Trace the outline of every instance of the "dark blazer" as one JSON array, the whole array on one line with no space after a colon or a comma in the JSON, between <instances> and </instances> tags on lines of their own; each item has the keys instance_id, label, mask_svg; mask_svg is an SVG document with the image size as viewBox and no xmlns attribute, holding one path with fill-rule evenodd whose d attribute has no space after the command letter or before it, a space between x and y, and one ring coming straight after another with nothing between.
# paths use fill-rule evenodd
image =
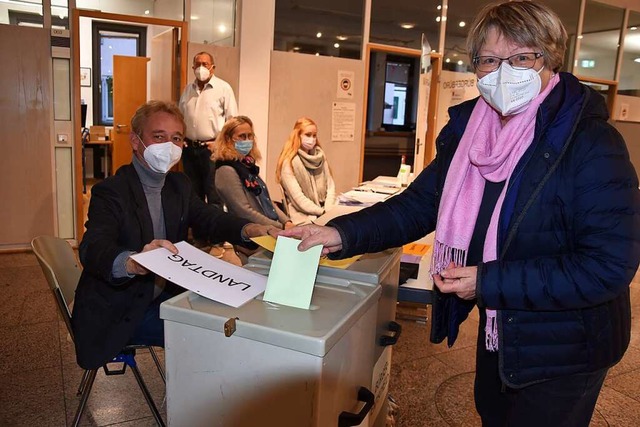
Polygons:
<instances>
[{"instance_id":1,"label":"dark blazer","mask_svg":"<svg viewBox=\"0 0 640 427\"><path fill-rule=\"evenodd\" d=\"M123 251L140 252L144 246L154 239L152 222L141 183L134 167L130 164L120 168L116 174L93 187L86 229L80 248L80 259L84 268L77 290L73 310L72 323L78 364L85 369L98 368L118 354L131 338L153 298L155 274L151 274L116 280L112 276L113 261ZM181 173L168 172L161 194L167 239L173 243L187 239L188 228L193 227L195 233L219 240L242 244L241 230L247 221L225 213L221 210L205 203L196 196L187 177Z\"/></svg>"},{"instance_id":2,"label":"dark blazer","mask_svg":"<svg viewBox=\"0 0 640 427\"><path fill-rule=\"evenodd\" d=\"M637 177L622 136L607 122L608 114L602 97L569 74L561 73L561 80L538 109L534 141L516 167L509 183L500 215L498 235L498 260L479 264L476 293L478 306L498 309L499 345L499 370L502 382L514 388L565 375L593 371L613 365L622 357L630 340L630 314L629 285L640 263L640 196ZM344 247L338 257L348 257L357 253L374 252L415 240L434 230L442 191L448 170L476 101L472 100L450 109L450 120L438 137L436 158L402 194L354 214L335 219L328 224L338 228ZM438 343L447 338L453 344L460 324L474 305L451 294L440 294L435 288L431 340Z\"/></svg>"}]
</instances>

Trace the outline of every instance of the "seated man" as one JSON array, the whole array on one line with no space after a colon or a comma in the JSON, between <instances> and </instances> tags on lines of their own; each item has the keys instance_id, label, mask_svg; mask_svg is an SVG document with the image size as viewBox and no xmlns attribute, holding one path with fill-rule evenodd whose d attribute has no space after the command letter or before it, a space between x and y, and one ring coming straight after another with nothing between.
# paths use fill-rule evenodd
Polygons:
<instances>
[{"instance_id":1,"label":"seated man","mask_svg":"<svg viewBox=\"0 0 640 427\"><path fill-rule=\"evenodd\" d=\"M183 174L169 171L180 159L185 130L185 123L181 112L174 104L151 100L139 108L132 119L130 141L133 151L132 163L121 167L116 174L93 187L85 234L79 249L80 259L84 268L76 293L72 319L78 365L86 369L98 368L116 356L126 344L136 344L164 346L163 322L159 317L159 304L184 290L151 273L130 258L131 254L163 247L177 254L177 249L172 243L187 239L188 229L213 240L250 245L248 238L266 234L270 227L254 224L224 212L215 206L205 204L193 191L189 179Z\"/></svg>"}]
</instances>

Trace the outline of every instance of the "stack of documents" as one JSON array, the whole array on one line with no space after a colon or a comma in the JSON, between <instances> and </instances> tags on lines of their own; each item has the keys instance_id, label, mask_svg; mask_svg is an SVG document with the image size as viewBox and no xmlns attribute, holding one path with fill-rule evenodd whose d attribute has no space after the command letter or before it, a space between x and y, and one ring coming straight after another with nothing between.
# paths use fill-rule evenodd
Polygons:
<instances>
[{"instance_id":1,"label":"stack of documents","mask_svg":"<svg viewBox=\"0 0 640 427\"><path fill-rule=\"evenodd\" d=\"M338 196L339 203L345 205L350 206L359 205L357 206L367 207L384 200L389 197L389 194L370 192L366 191L351 190Z\"/></svg>"}]
</instances>

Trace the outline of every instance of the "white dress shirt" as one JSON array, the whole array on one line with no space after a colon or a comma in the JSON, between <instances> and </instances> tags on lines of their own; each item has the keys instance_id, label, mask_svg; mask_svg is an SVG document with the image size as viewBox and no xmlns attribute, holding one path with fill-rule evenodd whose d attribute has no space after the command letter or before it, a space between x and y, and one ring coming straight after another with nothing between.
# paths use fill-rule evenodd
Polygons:
<instances>
[{"instance_id":1,"label":"white dress shirt","mask_svg":"<svg viewBox=\"0 0 640 427\"><path fill-rule=\"evenodd\" d=\"M186 124L186 137L192 140L208 141L216 138L227 119L237 116L237 103L232 88L227 82L213 75L201 91L198 87L196 80L187 86L180 97L179 107L184 116Z\"/></svg>"}]
</instances>

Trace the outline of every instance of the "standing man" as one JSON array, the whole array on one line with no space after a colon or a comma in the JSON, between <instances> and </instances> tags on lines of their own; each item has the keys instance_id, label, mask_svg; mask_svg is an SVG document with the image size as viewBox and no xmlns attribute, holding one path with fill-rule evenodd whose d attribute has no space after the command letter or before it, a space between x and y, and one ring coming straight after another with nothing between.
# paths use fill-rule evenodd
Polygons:
<instances>
[{"instance_id":1,"label":"standing man","mask_svg":"<svg viewBox=\"0 0 640 427\"><path fill-rule=\"evenodd\" d=\"M192 68L194 72L196 79L185 88L179 103L179 107L184 116L186 124L185 146L182 158L185 173L190 179L197 195L203 200L210 204L221 205L214 183L215 171L215 164L209 159L214 150L214 141L226 121L237 114L237 106L233 90L228 83L214 75L215 61L212 55L206 52L200 52L194 56Z\"/></svg>"}]
</instances>

